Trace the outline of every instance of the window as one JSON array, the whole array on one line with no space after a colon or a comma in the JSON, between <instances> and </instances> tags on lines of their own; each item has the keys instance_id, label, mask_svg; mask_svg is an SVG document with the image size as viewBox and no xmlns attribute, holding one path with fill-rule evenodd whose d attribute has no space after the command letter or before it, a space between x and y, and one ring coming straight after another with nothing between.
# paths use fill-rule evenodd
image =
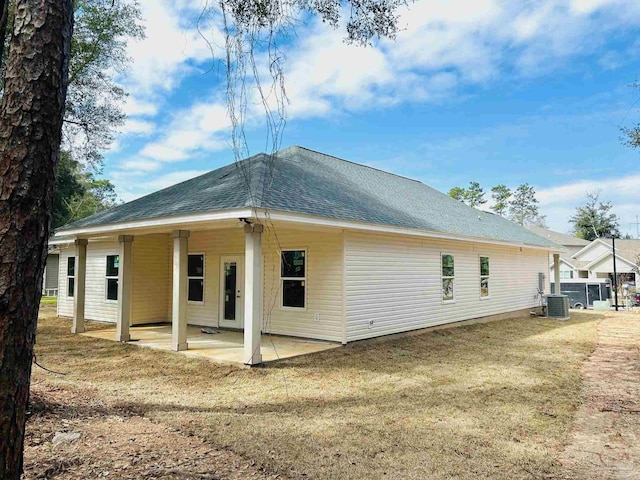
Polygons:
<instances>
[{"instance_id":1,"label":"window","mask_svg":"<svg viewBox=\"0 0 640 480\"><path fill-rule=\"evenodd\" d=\"M67 264L67 297L74 297L75 287L75 257L69 257Z\"/></svg>"},{"instance_id":2,"label":"window","mask_svg":"<svg viewBox=\"0 0 640 480\"><path fill-rule=\"evenodd\" d=\"M442 270L442 298L444 302L454 302L454 279L455 275L454 262L454 256L449 254L441 254Z\"/></svg>"},{"instance_id":3,"label":"window","mask_svg":"<svg viewBox=\"0 0 640 480\"><path fill-rule=\"evenodd\" d=\"M204 300L204 254L190 254L188 257L188 301L202 303Z\"/></svg>"},{"instance_id":4,"label":"window","mask_svg":"<svg viewBox=\"0 0 640 480\"><path fill-rule=\"evenodd\" d=\"M561 270L560 273L560 278L563 279L572 279L573 277L573 271L565 271Z\"/></svg>"},{"instance_id":5,"label":"window","mask_svg":"<svg viewBox=\"0 0 640 480\"><path fill-rule=\"evenodd\" d=\"M293 308L305 308L306 300L305 290L306 276L306 250L290 250L288 251L282 251L281 258L281 275L282 297L282 306Z\"/></svg>"},{"instance_id":6,"label":"window","mask_svg":"<svg viewBox=\"0 0 640 480\"><path fill-rule=\"evenodd\" d=\"M485 256L480 256L480 297L489 297L489 282L490 274L489 261L489 257Z\"/></svg>"},{"instance_id":7,"label":"window","mask_svg":"<svg viewBox=\"0 0 640 480\"><path fill-rule=\"evenodd\" d=\"M116 301L118 300L118 286L119 264L119 255L110 255L106 257L106 299Z\"/></svg>"}]
</instances>

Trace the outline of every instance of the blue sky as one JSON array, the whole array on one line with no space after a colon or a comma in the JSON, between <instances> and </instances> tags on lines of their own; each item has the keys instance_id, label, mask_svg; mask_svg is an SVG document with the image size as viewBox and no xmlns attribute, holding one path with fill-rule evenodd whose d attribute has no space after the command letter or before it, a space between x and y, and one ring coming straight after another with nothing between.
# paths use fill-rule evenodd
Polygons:
<instances>
[{"instance_id":1,"label":"blue sky","mask_svg":"<svg viewBox=\"0 0 640 480\"><path fill-rule=\"evenodd\" d=\"M296 26L296 38L286 44L285 79L289 101L282 146L296 144L417 179L446 192L450 187L478 180L486 190L500 182L512 186L527 182L535 186L550 228L568 232L568 219L587 191L600 190L602 199L613 202L624 232L635 233L636 215L640 215L640 153L621 145L619 128L640 122L640 91L629 87L640 75L640 2L623 0L457 1L418 0L399 20L403 29L395 41L382 41L366 48L345 45L340 32L311 19ZM128 120L106 160L104 174L114 182L122 199L129 200L234 161L223 93L225 80L220 62L213 62L210 48L195 27L204 4L202 0L183 1L141 0L148 39L128 46L133 63L128 75L119 79L131 94L126 106ZM265 150L267 136L264 122L257 106L247 129L251 153ZM216 13L199 26L219 57L223 40Z\"/></svg>"}]
</instances>

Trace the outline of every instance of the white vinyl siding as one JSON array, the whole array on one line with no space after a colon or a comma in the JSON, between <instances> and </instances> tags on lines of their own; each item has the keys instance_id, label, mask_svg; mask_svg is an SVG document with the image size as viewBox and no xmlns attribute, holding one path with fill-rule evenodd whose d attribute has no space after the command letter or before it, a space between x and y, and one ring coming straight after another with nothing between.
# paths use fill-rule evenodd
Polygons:
<instances>
[{"instance_id":1,"label":"white vinyl siding","mask_svg":"<svg viewBox=\"0 0 640 480\"><path fill-rule=\"evenodd\" d=\"M342 293L342 259L343 235L341 231L323 231L307 230L277 227L277 239L271 228L266 228L263 234L264 280L264 298L263 303L265 332L335 341L342 341L344 332ZM299 250L303 248L306 252L305 270L305 279L306 308L281 308L281 281L280 274L281 260L279 250Z\"/></svg>"},{"instance_id":2,"label":"white vinyl siding","mask_svg":"<svg viewBox=\"0 0 640 480\"><path fill-rule=\"evenodd\" d=\"M543 251L506 247L483 245L462 242L349 232L346 238L345 247L347 340L350 341L529 308L539 305L537 296L538 272L548 272L548 254ZM442 303L441 255L444 251L455 256L455 303ZM479 275L478 258L480 254L491 257L491 296L481 300L478 293Z\"/></svg>"},{"instance_id":3,"label":"white vinyl siding","mask_svg":"<svg viewBox=\"0 0 640 480\"><path fill-rule=\"evenodd\" d=\"M87 255L85 297L85 317L89 320L95 320L109 322L116 322L118 302L106 300L106 283L105 276L107 255L119 255L119 246L117 240L96 242L90 241L87 247ZM58 303L58 315L69 317L73 316L73 299L65 296L59 296ZM60 259L66 266L68 256L75 256L75 247L72 245L60 253ZM60 284L67 285L66 269L60 269Z\"/></svg>"},{"instance_id":4,"label":"white vinyl siding","mask_svg":"<svg viewBox=\"0 0 640 480\"><path fill-rule=\"evenodd\" d=\"M52 292L58 290L59 286L59 270L60 266L59 261L59 254L48 254L46 261L45 273L43 285L44 285L44 289ZM66 269L66 264L62 267Z\"/></svg>"},{"instance_id":5,"label":"white vinyl siding","mask_svg":"<svg viewBox=\"0 0 640 480\"><path fill-rule=\"evenodd\" d=\"M133 272L131 310L132 325L151 323L168 322L168 311L171 294L171 275L169 234L154 234L152 235L142 235L134 237L133 248Z\"/></svg>"},{"instance_id":6,"label":"white vinyl siding","mask_svg":"<svg viewBox=\"0 0 640 480\"><path fill-rule=\"evenodd\" d=\"M222 229L204 231L192 231L188 240L188 254L201 254L205 256L204 302L188 302L187 309L187 320L189 324L217 327L219 323L220 275L220 255L244 255L244 232L242 228ZM173 238L169 238L169 272L168 315L171 319L172 281L172 266Z\"/></svg>"}]
</instances>

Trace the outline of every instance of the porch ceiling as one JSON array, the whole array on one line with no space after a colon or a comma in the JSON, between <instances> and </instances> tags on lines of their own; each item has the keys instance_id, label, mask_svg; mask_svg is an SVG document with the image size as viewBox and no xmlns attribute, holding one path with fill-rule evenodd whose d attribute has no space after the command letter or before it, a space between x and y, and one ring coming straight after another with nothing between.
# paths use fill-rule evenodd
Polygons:
<instances>
[{"instance_id":1,"label":"porch ceiling","mask_svg":"<svg viewBox=\"0 0 640 480\"><path fill-rule=\"evenodd\" d=\"M243 332L220 330L215 334L206 334L201 331L202 327L189 326L187 332L188 350L177 352L171 351L171 324L163 324L159 325L134 326L129 329L133 345L168 351L178 354L204 358L218 363L238 365L243 365ZM322 351L340 347L341 344L273 335L262 335L261 344L261 352L264 363ZM113 328L91 331L81 334L88 337L115 341L116 330L115 325Z\"/></svg>"}]
</instances>

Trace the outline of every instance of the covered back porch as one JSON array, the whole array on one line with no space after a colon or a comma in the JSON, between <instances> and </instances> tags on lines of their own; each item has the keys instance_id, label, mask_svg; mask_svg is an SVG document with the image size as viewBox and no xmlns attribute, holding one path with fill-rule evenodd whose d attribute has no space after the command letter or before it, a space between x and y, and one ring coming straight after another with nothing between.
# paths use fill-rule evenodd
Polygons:
<instances>
[{"instance_id":1,"label":"covered back porch","mask_svg":"<svg viewBox=\"0 0 640 480\"><path fill-rule=\"evenodd\" d=\"M245 363L244 352L244 332L228 330L208 328L189 325L187 329L187 339L188 349L177 352L192 357L204 358L219 363L241 365ZM260 350L263 363L314 353L336 348L341 345L334 342L319 341L278 335L262 334L261 339L261 345ZM173 351L172 330L171 325L165 324L137 326L130 327L130 341L138 346L167 351ZM113 340L116 334L116 327L97 330L90 330L82 334L88 337L109 340Z\"/></svg>"},{"instance_id":2,"label":"covered back porch","mask_svg":"<svg viewBox=\"0 0 640 480\"><path fill-rule=\"evenodd\" d=\"M179 225L179 229L140 229L115 232L108 236L86 235L73 239L61 269L61 287L71 292L59 303L59 315L73 317L72 333L84 333L86 320L99 320L115 323L112 328L87 331L87 335L200 356L220 361L250 365L336 347L343 341L342 288L343 235L341 230L282 224L269 228L254 220L241 218L234 221L209 222L197 225ZM290 281L282 278L281 258L295 253L302 262L302 273ZM297 293L293 290L295 305L291 305L282 292L284 284L297 286ZM201 333L202 326L213 327L219 333L211 334Z\"/></svg>"}]
</instances>

